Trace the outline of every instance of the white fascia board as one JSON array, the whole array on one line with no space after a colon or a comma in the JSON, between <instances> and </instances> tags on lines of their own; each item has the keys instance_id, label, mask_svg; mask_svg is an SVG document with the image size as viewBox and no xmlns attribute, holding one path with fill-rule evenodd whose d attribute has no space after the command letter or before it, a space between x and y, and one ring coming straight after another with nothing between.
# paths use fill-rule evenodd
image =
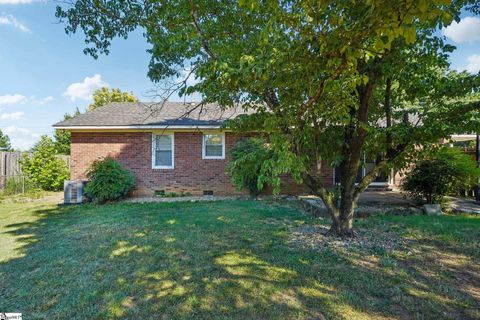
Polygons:
<instances>
[{"instance_id":1,"label":"white fascia board","mask_svg":"<svg viewBox=\"0 0 480 320\"><path fill-rule=\"evenodd\" d=\"M165 125L161 126L157 125L143 125L141 126L53 126L54 129L65 130L138 130L147 129L145 130L152 129L156 130L163 129L171 130L180 129L219 129L222 127L219 125L214 126L210 125L200 125L196 126L186 125L179 125L171 126Z\"/></svg>"},{"instance_id":2,"label":"white fascia board","mask_svg":"<svg viewBox=\"0 0 480 320\"><path fill-rule=\"evenodd\" d=\"M467 141L474 140L476 139L476 135L472 134L463 134L459 135L453 135L451 136L451 140L456 141Z\"/></svg>"}]
</instances>

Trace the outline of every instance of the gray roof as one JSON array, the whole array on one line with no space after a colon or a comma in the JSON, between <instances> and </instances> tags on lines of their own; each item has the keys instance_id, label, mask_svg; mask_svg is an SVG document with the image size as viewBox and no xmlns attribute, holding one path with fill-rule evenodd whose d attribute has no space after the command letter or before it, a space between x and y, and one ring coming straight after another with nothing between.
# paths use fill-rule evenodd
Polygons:
<instances>
[{"instance_id":1,"label":"gray roof","mask_svg":"<svg viewBox=\"0 0 480 320\"><path fill-rule=\"evenodd\" d=\"M179 127L219 127L226 119L232 119L241 114L249 113L240 106L228 109L223 109L214 104L208 104L198 107L197 103L167 102L163 104L157 103L141 103L122 102L118 103L112 103L98 108L92 111L78 115L73 118L56 123L52 127L65 129L72 128L116 127L153 128L157 127L162 128L168 127L172 128Z\"/></svg>"}]
</instances>

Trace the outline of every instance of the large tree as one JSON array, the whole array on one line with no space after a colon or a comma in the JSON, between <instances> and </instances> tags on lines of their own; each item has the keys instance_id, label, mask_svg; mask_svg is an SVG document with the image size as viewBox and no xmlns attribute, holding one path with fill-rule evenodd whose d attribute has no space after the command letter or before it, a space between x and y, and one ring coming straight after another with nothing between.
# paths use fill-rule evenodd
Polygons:
<instances>
[{"instance_id":1,"label":"large tree","mask_svg":"<svg viewBox=\"0 0 480 320\"><path fill-rule=\"evenodd\" d=\"M87 107L87 111L92 111L98 108L106 105L113 102L138 102L138 99L130 92L124 92L117 88L110 89L107 87L103 87L96 90L93 94L93 102ZM56 149L57 154L70 154L71 137L71 133L66 130L56 130L54 134L54 138ZM70 119L80 114L78 107L72 115L66 113L64 116L64 120Z\"/></svg>"},{"instance_id":2,"label":"large tree","mask_svg":"<svg viewBox=\"0 0 480 320\"><path fill-rule=\"evenodd\" d=\"M12 149L9 136L6 134L4 134L0 129L0 151L11 151Z\"/></svg>"},{"instance_id":3,"label":"large tree","mask_svg":"<svg viewBox=\"0 0 480 320\"><path fill-rule=\"evenodd\" d=\"M71 144L71 135L70 131L66 130L61 130L57 129L54 133L54 141L56 153L59 154L69 155L70 154ZM64 116L64 120L67 120L72 118L80 114L80 112L78 108L77 107L75 111L72 116L71 114L67 113Z\"/></svg>"},{"instance_id":4,"label":"large tree","mask_svg":"<svg viewBox=\"0 0 480 320\"><path fill-rule=\"evenodd\" d=\"M478 87L478 78L464 73L448 72L448 53L454 49L438 37L435 31L459 19L460 11L471 3L476 11L476 1L420 0L389 1L385 0L355 1L305 1L211 0L109 1L79 0L57 9L57 16L67 22L66 33L74 33L80 28L85 32L87 45L85 52L95 57L108 51L112 38L127 37L132 30L141 28L152 47L148 76L157 82L188 75L176 88L180 94L201 93L204 102L216 102L226 107L239 103L256 111L255 115L243 118L233 126L242 130L260 129L267 135L275 157L263 164L261 180L278 186L280 174L290 173L324 200L332 216L332 233L351 237L354 205L359 195L381 172L404 163L442 138L460 130L479 131L478 101L469 97ZM339 195L323 186L320 173L323 162L340 167L341 183ZM365 155L380 156L374 169L356 185L357 173ZM187 79L194 75L198 81L192 85Z\"/></svg>"},{"instance_id":5,"label":"large tree","mask_svg":"<svg viewBox=\"0 0 480 320\"><path fill-rule=\"evenodd\" d=\"M93 94L93 103L89 105L88 110L89 112L97 108L108 104L114 102L138 102L138 99L130 92L124 92L117 88L110 89L107 87L103 87L96 90Z\"/></svg>"},{"instance_id":6,"label":"large tree","mask_svg":"<svg viewBox=\"0 0 480 320\"><path fill-rule=\"evenodd\" d=\"M25 153L20 161L22 171L35 186L45 190L55 191L62 190L64 181L68 179L69 175L69 172L67 164L64 160L56 156L56 148L54 140L46 135L42 135L39 141L31 148L31 154Z\"/></svg>"}]
</instances>

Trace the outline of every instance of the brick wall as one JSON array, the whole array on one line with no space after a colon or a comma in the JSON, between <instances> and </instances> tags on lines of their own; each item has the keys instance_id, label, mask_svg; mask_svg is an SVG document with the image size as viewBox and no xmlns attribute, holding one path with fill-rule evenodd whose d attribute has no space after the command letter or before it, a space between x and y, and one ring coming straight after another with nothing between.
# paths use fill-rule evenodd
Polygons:
<instances>
[{"instance_id":1,"label":"brick wall","mask_svg":"<svg viewBox=\"0 0 480 320\"><path fill-rule=\"evenodd\" d=\"M70 168L72 179L85 179L85 172L92 161L109 156L115 158L127 169L133 172L136 177L136 187L134 191L134 195L151 195L157 190L163 190L168 193L173 192L179 193L188 192L196 195L203 194L203 190L212 190L216 195L237 194L235 188L231 185L229 176L225 172L225 167L229 157L229 151L236 142L236 136L232 133L225 133L225 147L226 159L202 159L202 132L174 132L174 169L152 169L151 144L152 133L144 132L124 132L106 133L90 132L86 133L72 132L72 139ZM307 188L291 183L284 184L283 193L293 194L308 193ZM325 167L324 179L327 184L333 182L333 170Z\"/></svg>"}]
</instances>

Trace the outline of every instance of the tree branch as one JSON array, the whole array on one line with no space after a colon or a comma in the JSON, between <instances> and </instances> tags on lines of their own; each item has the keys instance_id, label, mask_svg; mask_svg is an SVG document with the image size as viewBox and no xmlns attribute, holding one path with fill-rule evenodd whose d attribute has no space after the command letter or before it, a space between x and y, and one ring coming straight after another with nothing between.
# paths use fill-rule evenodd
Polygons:
<instances>
[{"instance_id":1,"label":"tree branch","mask_svg":"<svg viewBox=\"0 0 480 320\"><path fill-rule=\"evenodd\" d=\"M327 190L319 180L314 178L313 176L308 173L304 173L302 176L304 183L322 199L328 210L334 219L339 217L339 212L336 205L334 200L334 196Z\"/></svg>"},{"instance_id":2,"label":"tree branch","mask_svg":"<svg viewBox=\"0 0 480 320\"><path fill-rule=\"evenodd\" d=\"M347 66L347 61L344 56L343 58L342 56L342 62L340 66L335 70L331 77L328 78L321 81L314 95L308 99L305 103L302 104L298 113L298 118L300 119L306 111L316 103L323 93L325 85L325 83L328 79L333 80L334 80L338 79Z\"/></svg>"},{"instance_id":3,"label":"tree branch","mask_svg":"<svg viewBox=\"0 0 480 320\"><path fill-rule=\"evenodd\" d=\"M193 0L189 0L189 1L191 8L190 13L192 20L194 26L196 30L202 44L202 46L205 51L209 56L209 57L213 59L217 59L216 55L212 52L208 44L204 33L200 27L197 21L198 20L196 15L195 6L193 2Z\"/></svg>"}]
</instances>

